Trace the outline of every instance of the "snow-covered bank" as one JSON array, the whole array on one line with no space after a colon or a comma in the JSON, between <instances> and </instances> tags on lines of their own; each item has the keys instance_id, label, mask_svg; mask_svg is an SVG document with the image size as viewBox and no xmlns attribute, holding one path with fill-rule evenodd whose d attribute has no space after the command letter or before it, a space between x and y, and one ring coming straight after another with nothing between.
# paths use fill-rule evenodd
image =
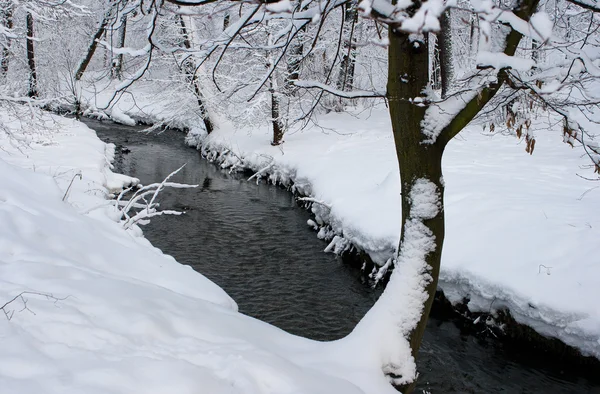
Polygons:
<instances>
[{"instance_id":1,"label":"snow-covered bank","mask_svg":"<svg viewBox=\"0 0 600 394\"><path fill-rule=\"evenodd\" d=\"M374 351L369 350L369 338L354 338L328 343L321 343L290 335L274 327L238 313L234 302L217 286L190 268L181 265L114 220L113 207L105 205L108 189L115 189L135 180L113 174L108 167L114 148L102 143L91 130L77 121L39 114L35 123L10 120L3 111L0 144L0 302L7 317L1 319L0 386L3 394L54 393L266 393L395 393L381 372L382 362ZM20 120L30 116L27 110L19 110Z\"/></svg>"},{"instance_id":2,"label":"snow-covered bank","mask_svg":"<svg viewBox=\"0 0 600 394\"><path fill-rule=\"evenodd\" d=\"M473 311L488 311L507 307L519 323L528 325L544 335L557 338L589 355L600 358L600 310L595 303L600 296L597 280L600 275L600 213L597 209L600 195L594 184L577 176L587 162L581 151L564 145L558 132L538 130L535 154L528 155L517 139L469 128L447 147L444 163L446 190L446 233L440 286L452 303L470 299L468 306ZM320 236L332 240L326 250L340 252L354 245L368 253L375 262L383 266L393 254L399 237L400 225L399 175L388 116L384 107L355 116L348 114L330 114L319 119L319 126L288 133L282 146L271 147L269 129L236 130L231 127L222 127L207 138L191 135L188 142L198 145L208 157L229 168L248 168L271 181L291 186L311 198Z\"/></svg>"}]
</instances>

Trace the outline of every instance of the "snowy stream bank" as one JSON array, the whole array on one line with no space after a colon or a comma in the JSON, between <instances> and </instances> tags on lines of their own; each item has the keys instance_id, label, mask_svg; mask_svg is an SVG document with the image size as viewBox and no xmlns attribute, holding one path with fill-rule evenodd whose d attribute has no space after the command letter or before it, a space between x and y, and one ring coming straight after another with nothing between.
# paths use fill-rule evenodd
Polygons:
<instances>
[{"instance_id":1,"label":"snowy stream bank","mask_svg":"<svg viewBox=\"0 0 600 394\"><path fill-rule=\"evenodd\" d=\"M134 132L143 129L91 121L89 125L104 141L117 144L117 153L115 170L139 177L144 184L164 177L173 169L186 162L186 167L172 180L202 185L197 189L167 190L161 194L161 205L186 209L186 214L178 217L156 218L144 230L144 234L155 246L172 255L182 264L188 264L226 290L236 301L241 312L270 323L297 335L320 340L335 340L348 335L373 304L380 292L361 282L359 269L353 269L332 253L322 253L326 243L316 238L313 230L306 225L311 213L300 208L292 195L283 188L264 182L256 184L244 173L230 173L200 158L198 153L184 145L180 133L173 131L147 134ZM490 393L530 391L547 393L558 392L585 392L599 385L581 378L587 374L569 360L544 356L539 358L527 348L513 347L494 338L488 341L481 340L481 336L465 335L464 327L477 333L484 329L479 325L456 326L454 320L432 318L429 322L417 364L420 376L416 392L445 393L483 392Z\"/></svg>"},{"instance_id":2,"label":"snowy stream bank","mask_svg":"<svg viewBox=\"0 0 600 394\"><path fill-rule=\"evenodd\" d=\"M444 162L446 189L447 236L444 247L440 287L451 302L457 304L467 300L470 312L487 312L507 308L517 322L531 327L542 335L558 339L588 355L600 358L600 308L595 304L600 295L597 279L600 275L600 213L597 209L600 193L593 185L577 176L585 162L580 152L562 144L560 134L545 130L539 133L535 155L526 155L519 141L513 137L494 136L471 127L454 140L447 149ZM353 247L368 254L375 263L383 267L394 252L399 236L400 208L398 171L388 117L384 108L353 117L349 114L331 114L320 118L318 127L290 132L282 146L271 147L269 129L239 130L225 126L206 137L190 134L187 142L198 147L209 160L217 161L221 167L233 170L248 169L256 173L256 177L279 183L309 197L316 220L308 224L319 230L318 237L330 240L327 251L341 253Z\"/></svg>"}]
</instances>

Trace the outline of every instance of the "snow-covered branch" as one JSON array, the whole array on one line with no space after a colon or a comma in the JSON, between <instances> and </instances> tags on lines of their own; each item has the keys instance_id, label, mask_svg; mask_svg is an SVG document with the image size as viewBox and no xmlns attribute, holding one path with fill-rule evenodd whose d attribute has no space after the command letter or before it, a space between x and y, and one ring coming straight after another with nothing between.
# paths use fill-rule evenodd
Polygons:
<instances>
[{"instance_id":1,"label":"snow-covered branch","mask_svg":"<svg viewBox=\"0 0 600 394\"><path fill-rule=\"evenodd\" d=\"M139 187L138 189L128 201L122 201L125 194L131 190L131 188L126 189L121 192L115 201L115 207L119 212L119 219L125 229L129 229L134 225L144 225L148 223L150 218L163 215L181 215L183 212L171 210L158 211L159 204L155 201L160 192L167 187L176 188L194 188L199 186L172 182L168 180L178 173L185 165L172 172L161 182ZM134 208L139 210L132 215L128 214ZM146 200L149 196L150 201Z\"/></svg>"},{"instance_id":2,"label":"snow-covered branch","mask_svg":"<svg viewBox=\"0 0 600 394\"><path fill-rule=\"evenodd\" d=\"M317 81L303 80L293 82L295 86L304 88L309 89L319 89L334 95L338 97L350 99L361 98L382 98L386 96L385 92L367 91L355 90L357 91L343 91L335 88L329 85Z\"/></svg>"}]
</instances>

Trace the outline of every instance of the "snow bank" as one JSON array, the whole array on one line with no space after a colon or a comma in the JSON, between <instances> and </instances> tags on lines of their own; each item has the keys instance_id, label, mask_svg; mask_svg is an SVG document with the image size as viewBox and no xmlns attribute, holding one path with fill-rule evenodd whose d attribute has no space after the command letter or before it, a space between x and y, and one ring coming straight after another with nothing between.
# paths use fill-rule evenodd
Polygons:
<instances>
[{"instance_id":1,"label":"snow bank","mask_svg":"<svg viewBox=\"0 0 600 394\"><path fill-rule=\"evenodd\" d=\"M87 126L73 120L39 114L36 123L9 121L6 112L0 112L0 122L10 134L0 132L0 288L0 302L7 317L0 316L0 337L3 341L0 356L0 385L3 394L56 393L64 394L125 393L304 393L395 393L381 372L381 365L373 362L368 349L352 347L343 342L321 343L290 335L272 326L236 312L236 304L221 289L189 267L180 264L110 218L112 208L106 206L107 189L138 181L111 173L109 164L114 148L101 142ZM21 120L29 114L21 111Z\"/></svg>"},{"instance_id":2,"label":"snow bank","mask_svg":"<svg viewBox=\"0 0 600 394\"><path fill-rule=\"evenodd\" d=\"M108 119L124 125L134 125L138 122L194 131L203 123L194 94L178 85L166 80L147 80L143 78L130 88L131 92L124 94L117 94L116 90L120 82L112 80L107 80L92 72L85 78L95 82L81 83L79 96L80 104L84 116L103 120ZM64 88L64 97L70 97L69 89ZM73 110L73 107L67 106L59 109Z\"/></svg>"},{"instance_id":3,"label":"snow bank","mask_svg":"<svg viewBox=\"0 0 600 394\"><path fill-rule=\"evenodd\" d=\"M560 132L546 131L537 133L536 152L530 157L516 138L490 134L478 128L467 129L447 147L443 166L446 184L446 230L440 286L453 303L470 297L469 308L474 311L488 311L503 307L509 308L517 321L532 327L542 334L557 338L589 355L600 358L600 309L596 306L600 293L597 280L600 276L600 212L598 206L600 191L595 185L577 176L587 162L579 150L570 148L561 142ZM289 186L310 197L321 237L332 240L326 250L340 252L354 245L365 251L380 265L384 265L393 254L399 238L401 214L399 174L387 110L380 108L354 116L350 114L330 114L319 119L319 125L287 134L283 146L270 147L270 133L266 128L237 130L224 126L206 138L192 135L188 137L191 144L199 143L207 156L220 162L223 167L238 168L243 167L262 172L259 176Z\"/></svg>"}]
</instances>

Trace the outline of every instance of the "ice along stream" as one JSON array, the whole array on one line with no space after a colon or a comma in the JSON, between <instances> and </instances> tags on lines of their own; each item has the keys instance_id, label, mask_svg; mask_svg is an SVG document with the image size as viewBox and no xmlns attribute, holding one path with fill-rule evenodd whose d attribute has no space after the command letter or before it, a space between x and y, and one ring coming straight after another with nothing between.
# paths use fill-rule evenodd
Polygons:
<instances>
[{"instance_id":1,"label":"ice along stream","mask_svg":"<svg viewBox=\"0 0 600 394\"><path fill-rule=\"evenodd\" d=\"M361 281L359 271L344 264L339 257L322 252L326 245L306 224L311 214L297 205L291 193L279 187L262 183L257 185L239 174L229 174L201 158L199 152L185 146L182 133L168 131L158 135L137 132L142 128L90 121L85 121L103 140L128 149L130 153L117 155L115 171L139 178L143 184L159 181L186 162L186 166L173 181L201 185L196 189L166 190L160 197L161 206L186 210L186 215L153 218L151 224L144 228L145 236L157 247L206 276L223 288L235 299L241 312L270 323L295 334L319 340L332 340L346 335L373 304L380 293ZM464 393L600 393L600 382L594 382L561 371L561 365L523 362L524 355L461 333L454 323L430 319L418 362L421 375L417 392L437 394Z\"/></svg>"}]
</instances>

